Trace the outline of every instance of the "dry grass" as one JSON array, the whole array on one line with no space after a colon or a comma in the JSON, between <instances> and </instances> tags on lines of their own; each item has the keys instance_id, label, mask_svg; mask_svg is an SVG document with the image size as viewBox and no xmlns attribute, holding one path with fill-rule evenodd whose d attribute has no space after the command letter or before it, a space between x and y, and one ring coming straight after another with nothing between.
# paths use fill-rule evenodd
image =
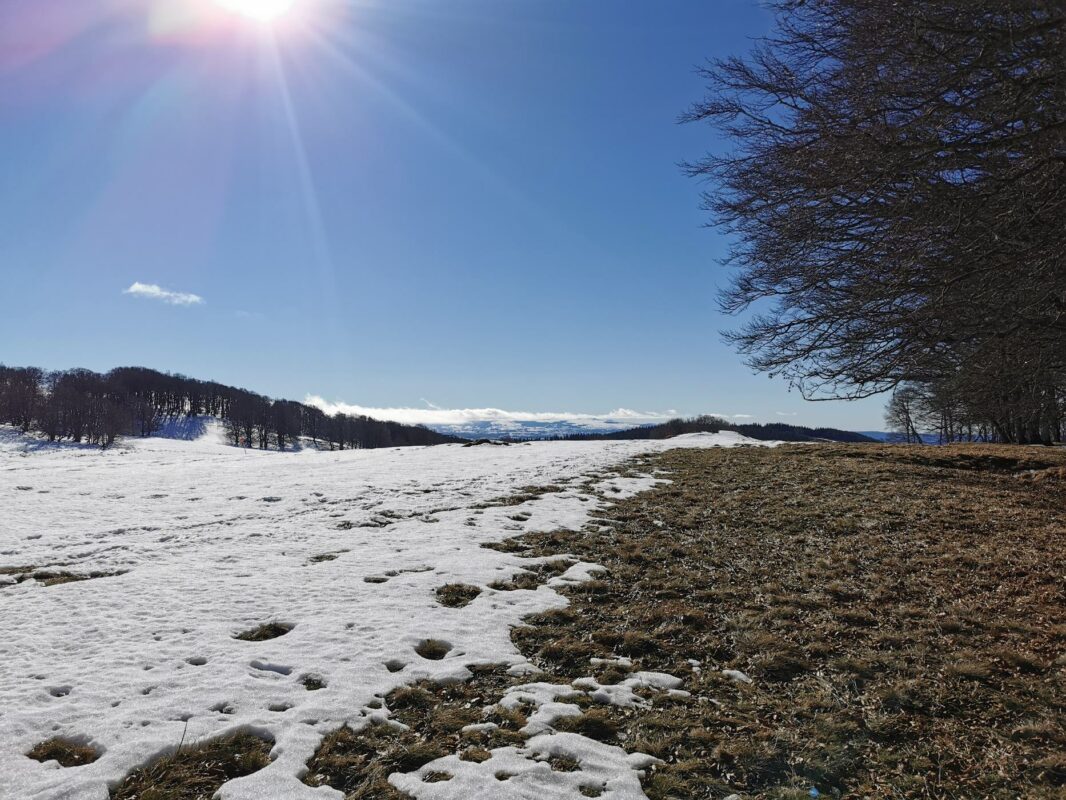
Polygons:
<instances>
[{"instance_id":1,"label":"dry grass","mask_svg":"<svg viewBox=\"0 0 1066 800\"><path fill-rule=\"evenodd\" d=\"M578 733L589 738L608 743L616 743L619 735L620 726L616 718L619 714L602 709L591 709L580 715L568 716L557 719L553 725L559 731Z\"/></svg>"},{"instance_id":2,"label":"dry grass","mask_svg":"<svg viewBox=\"0 0 1066 800\"><path fill-rule=\"evenodd\" d=\"M422 740L437 743L451 753L461 753L470 748L490 748L519 743L524 739L516 732L528 721L523 713L494 705L507 688L517 680L507 674L505 666L481 667L473 666L474 679L466 683L441 685L425 681L395 690L386 697L386 704L395 719L405 725ZM482 722L494 722L500 727L488 730L463 731L463 727ZM492 710L486 715L485 708Z\"/></svg>"},{"instance_id":3,"label":"dry grass","mask_svg":"<svg viewBox=\"0 0 1066 800\"><path fill-rule=\"evenodd\" d=\"M447 607L456 608L464 607L474 600L481 592L480 588L471 584L454 583L441 586L435 591L439 603Z\"/></svg>"},{"instance_id":4,"label":"dry grass","mask_svg":"<svg viewBox=\"0 0 1066 800\"><path fill-rule=\"evenodd\" d=\"M173 755L162 758L128 775L110 794L110 800L209 800L225 782L259 771L268 764L271 743L251 734L243 733L210 741L183 749Z\"/></svg>"},{"instance_id":5,"label":"dry grass","mask_svg":"<svg viewBox=\"0 0 1066 800\"><path fill-rule=\"evenodd\" d=\"M408 797L390 785L387 779L392 772L411 772L447 753L439 745L425 742L411 732L398 730L388 725L371 725L357 733L347 727L342 727L327 736L308 764L309 771L303 782L313 787L327 785L344 793L346 800L397 800Z\"/></svg>"},{"instance_id":6,"label":"dry grass","mask_svg":"<svg viewBox=\"0 0 1066 800\"><path fill-rule=\"evenodd\" d=\"M308 765L310 771L303 781L313 786L328 785L345 793L346 800L396 800L406 797L387 782L388 775L395 771L409 772L447 754L458 753L462 759L477 762L489 760L491 748L519 744L525 741L518 731L527 721L523 713L492 706L516 679L507 675L505 665L483 667L473 666L474 679L464 684L440 685L424 681L394 690L384 700L394 719L408 727L403 731L386 725L372 725L356 732L346 726L327 736ZM485 721L496 722L499 728L464 732L464 726ZM494 708L487 717L481 709Z\"/></svg>"},{"instance_id":7,"label":"dry grass","mask_svg":"<svg viewBox=\"0 0 1066 800\"><path fill-rule=\"evenodd\" d=\"M1027 470L1056 468L1066 462L1066 452L1039 448L981 447L794 446L770 450L673 451L644 465L673 472L674 483L618 504L603 515L613 526L560 538L558 533L526 535L516 542L537 557L565 551L608 567L608 576L568 592L573 603L567 614L541 614L513 633L517 646L546 670L565 679L587 674L589 656L631 655L640 667L681 674L697 698L687 702L658 697L646 714L600 710L603 735L615 734L628 750L641 749L668 762L650 773L644 787L650 798L717 798L735 792L761 797L805 796L811 786L832 797L1061 798L1066 737L1062 645L1066 624L1062 577L1066 570L1066 485L1048 480L1018 480ZM720 670L739 669L755 679L750 686L725 679Z\"/></svg>"},{"instance_id":8,"label":"dry grass","mask_svg":"<svg viewBox=\"0 0 1066 800\"><path fill-rule=\"evenodd\" d=\"M100 754L96 749L86 744L73 740L60 737L53 737L34 746L26 755L30 758L41 762L56 761L63 767L73 767L85 765L96 761Z\"/></svg>"},{"instance_id":9,"label":"dry grass","mask_svg":"<svg viewBox=\"0 0 1066 800\"><path fill-rule=\"evenodd\" d=\"M481 510L497 507L507 507L520 505L537 499L546 494L563 492L567 487L552 484L541 486L528 486L517 489L515 493L486 501L471 506L472 509Z\"/></svg>"},{"instance_id":10,"label":"dry grass","mask_svg":"<svg viewBox=\"0 0 1066 800\"><path fill-rule=\"evenodd\" d=\"M558 559L528 567L508 580L498 580L489 584L489 588L501 591L511 591L523 589L528 590L534 590L539 586L545 583L551 578L561 574L566 571L573 562L565 559Z\"/></svg>"}]
</instances>

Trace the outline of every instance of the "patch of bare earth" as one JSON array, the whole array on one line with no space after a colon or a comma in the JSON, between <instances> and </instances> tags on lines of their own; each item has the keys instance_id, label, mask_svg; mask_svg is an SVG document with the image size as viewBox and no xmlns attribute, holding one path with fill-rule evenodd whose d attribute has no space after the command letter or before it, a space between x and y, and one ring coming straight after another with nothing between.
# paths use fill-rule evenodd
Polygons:
<instances>
[{"instance_id":1,"label":"patch of bare earth","mask_svg":"<svg viewBox=\"0 0 1066 800\"><path fill-rule=\"evenodd\" d=\"M288 623L268 622L259 625L251 629L235 634L233 638L244 641L256 642L265 641L282 636L292 631L294 626Z\"/></svg>"},{"instance_id":2,"label":"patch of bare earth","mask_svg":"<svg viewBox=\"0 0 1066 800\"><path fill-rule=\"evenodd\" d=\"M457 583L442 585L435 591L439 603L447 607L458 608L464 607L474 600L482 592L479 587L467 584Z\"/></svg>"},{"instance_id":3,"label":"patch of bare earth","mask_svg":"<svg viewBox=\"0 0 1066 800\"><path fill-rule=\"evenodd\" d=\"M1040 448L827 445L672 451L629 465L629 470L664 470L673 482L610 507L582 532L532 533L492 547L538 559L567 553L608 568L594 580L564 589L571 607L533 616L511 634L516 645L544 674L515 678L498 669L475 669L474 679L462 685L421 684L393 691L385 703L406 731L376 725L359 734L345 727L328 739L309 766L308 783L338 787L350 798L400 796L386 782L390 771L410 771L442 754L485 761L491 748L523 742L524 710L496 706L508 686L532 680L566 682L592 674L602 684L617 683L638 668L681 676L691 698L638 689L649 705L643 708L595 707L585 695L574 696L585 714L557 720L556 727L657 756L663 763L647 771L643 784L650 799L805 798L816 787L822 796L854 798L1062 798L1066 781L1066 595L1066 482L1027 477L1066 466L1066 451ZM552 577L534 562L512 588L529 588ZM631 658L633 666L589 661L620 656ZM466 725L487 721L499 727L462 731Z\"/></svg>"},{"instance_id":4,"label":"patch of bare earth","mask_svg":"<svg viewBox=\"0 0 1066 800\"><path fill-rule=\"evenodd\" d=\"M126 571L94 571L83 573L76 573L65 570L39 570L32 566L20 567L10 567L0 566L0 576L14 576L14 583L0 583L0 588L33 580L44 586L52 586L101 578L112 577L123 575Z\"/></svg>"},{"instance_id":5,"label":"patch of bare earth","mask_svg":"<svg viewBox=\"0 0 1066 800\"><path fill-rule=\"evenodd\" d=\"M566 487L552 484L543 486L528 486L518 488L514 493L470 506L473 510L483 510L491 508L515 506L538 499L546 494L564 492Z\"/></svg>"},{"instance_id":6,"label":"patch of bare earth","mask_svg":"<svg viewBox=\"0 0 1066 800\"><path fill-rule=\"evenodd\" d=\"M26 754L29 758L42 762L55 761L63 767L75 767L91 763L97 760L100 754L95 748L82 742L60 737L53 737L36 745Z\"/></svg>"},{"instance_id":7,"label":"patch of bare earth","mask_svg":"<svg viewBox=\"0 0 1066 800\"><path fill-rule=\"evenodd\" d=\"M122 575L125 571L97 571L86 573L74 573L63 570L58 571L39 571L30 576L45 586L50 586L95 579Z\"/></svg>"}]
</instances>

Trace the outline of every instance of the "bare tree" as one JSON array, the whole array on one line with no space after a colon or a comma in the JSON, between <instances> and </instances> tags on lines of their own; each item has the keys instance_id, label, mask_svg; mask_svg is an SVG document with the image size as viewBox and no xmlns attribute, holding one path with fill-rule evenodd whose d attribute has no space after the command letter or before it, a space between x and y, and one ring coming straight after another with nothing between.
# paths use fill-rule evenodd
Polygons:
<instances>
[{"instance_id":1,"label":"bare tree","mask_svg":"<svg viewBox=\"0 0 1066 800\"><path fill-rule=\"evenodd\" d=\"M777 30L746 58L730 58L707 66L708 96L685 115L687 121L709 121L733 140L735 148L687 166L689 174L712 181L704 201L717 223L735 235L729 262L738 270L721 301L726 312L756 311L750 322L728 335L753 367L784 376L810 398L869 396L905 384L951 386L1008 441L1041 441L1062 436L1061 388L1066 384L1066 145L1066 6L1059 0L776 0Z\"/></svg>"}]
</instances>

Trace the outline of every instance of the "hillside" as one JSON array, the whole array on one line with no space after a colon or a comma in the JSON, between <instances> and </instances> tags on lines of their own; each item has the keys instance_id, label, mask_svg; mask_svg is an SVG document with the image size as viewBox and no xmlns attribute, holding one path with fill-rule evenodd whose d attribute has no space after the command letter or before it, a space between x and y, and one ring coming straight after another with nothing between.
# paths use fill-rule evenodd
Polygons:
<instances>
[{"instance_id":1,"label":"hillside","mask_svg":"<svg viewBox=\"0 0 1066 800\"><path fill-rule=\"evenodd\" d=\"M614 432L567 435L559 438L566 440L593 440L666 439L689 433L717 433L721 431L733 431L756 440L802 442L831 441L845 443L870 443L876 440L864 434L831 428L812 428L781 423L768 423L734 424L713 416L701 416L689 419L674 419L658 425L642 426Z\"/></svg>"},{"instance_id":2,"label":"hillside","mask_svg":"<svg viewBox=\"0 0 1066 800\"><path fill-rule=\"evenodd\" d=\"M430 445L458 442L462 440L418 426L343 414L327 415L321 409L291 400L273 399L241 388L140 367L121 367L102 374L85 369L48 372L36 367L0 367L0 424L8 424L24 433L35 432L50 441L84 442L106 447L122 436L149 436L180 418L214 417L222 421L228 442L238 446L285 450L304 440L330 450Z\"/></svg>"}]
</instances>

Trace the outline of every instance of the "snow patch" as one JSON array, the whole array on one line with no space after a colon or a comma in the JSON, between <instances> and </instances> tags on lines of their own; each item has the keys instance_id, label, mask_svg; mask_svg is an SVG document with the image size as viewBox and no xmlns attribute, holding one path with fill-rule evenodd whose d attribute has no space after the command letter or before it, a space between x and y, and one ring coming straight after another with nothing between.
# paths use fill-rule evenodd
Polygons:
<instances>
[{"instance_id":1,"label":"snow patch","mask_svg":"<svg viewBox=\"0 0 1066 800\"><path fill-rule=\"evenodd\" d=\"M449 582L481 586L512 577L531 562L481 545L529 530L580 529L604 503L582 493L580 477L602 473L634 456L681 446L732 446L720 438L658 442L544 442L515 447L464 448L460 445L363 451L282 453L237 449L225 444L216 423L200 431L170 429L171 438L128 439L114 449L53 445L0 428L0 567L119 573L109 578L46 586L30 581L0 583L0 616L6 621L0 648L0 799L5 800L106 800L109 787L162 752L239 730L256 730L275 742L269 767L223 786L221 800L310 800L334 795L305 786L299 779L324 734L340 725L387 717L379 699L396 687L422 679L449 681L469 679L468 664L507 663L516 674L532 669L510 642L509 630L526 615L567 605L553 589L484 593L464 609L438 604L434 590ZM582 780L596 783L608 798L642 798L637 772L648 760L573 734L535 736L522 747L497 752L483 765L447 763L453 780L427 784L417 776L395 776L398 786L416 797L573 797ZM91 739L103 752L95 763L64 770L28 759L23 753L50 736ZM511 508L484 505L528 485L572 486ZM233 634L282 621L294 626L287 634L260 642L235 639ZM597 566L579 562L555 579L555 585L594 578ZM579 760L581 771L560 774L541 760L557 752ZM658 478L613 479L620 496ZM448 643L438 659L416 653L427 639ZM324 687L309 692L302 682L308 673L320 677ZM497 771L511 771L514 777L499 782Z\"/></svg>"}]
</instances>

